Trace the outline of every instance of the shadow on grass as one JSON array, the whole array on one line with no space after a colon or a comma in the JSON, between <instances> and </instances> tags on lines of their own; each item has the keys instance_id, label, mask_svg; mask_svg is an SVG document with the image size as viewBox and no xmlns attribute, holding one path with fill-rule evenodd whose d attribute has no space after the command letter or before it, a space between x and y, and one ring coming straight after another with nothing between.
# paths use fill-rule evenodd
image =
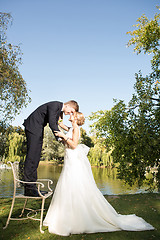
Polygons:
<instances>
[{"instance_id":1,"label":"shadow on grass","mask_svg":"<svg viewBox=\"0 0 160 240\"><path fill-rule=\"evenodd\" d=\"M25 239L36 240L40 239L41 240L59 240L63 239L80 240L106 240L104 239L113 240L159 240L160 238L160 194L138 194L136 195L128 195L110 196L106 196L106 198L116 210L119 214L135 214L138 216L144 218L148 222L154 226L157 229L153 231L131 232L123 231L107 233L83 234L75 235L71 235L67 237L58 236L53 234L49 234L47 227L43 227L45 234L41 234L39 230L39 221L28 220L20 221L10 221L8 228L4 230L2 229L6 222L9 212L11 204L11 199L0 199L0 220L1 240L20 240ZM13 216L17 217L21 213L20 209L23 205L23 201L16 199L15 206L13 212ZM37 209L41 208L41 201L37 200L31 200L27 206ZM46 200L45 209L48 209L50 202L51 198ZM46 213L45 211L44 217Z\"/></svg>"}]
</instances>

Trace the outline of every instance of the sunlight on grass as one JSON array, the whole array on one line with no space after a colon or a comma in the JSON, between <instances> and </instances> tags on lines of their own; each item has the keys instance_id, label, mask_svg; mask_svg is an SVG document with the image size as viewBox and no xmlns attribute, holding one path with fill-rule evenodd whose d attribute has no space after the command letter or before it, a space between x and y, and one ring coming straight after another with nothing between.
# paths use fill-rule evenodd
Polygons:
<instances>
[{"instance_id":1,"label":"sunlight on grass","mask_svg":"<svg viewBox=\"0 0 160 240\"><path fill-rule=\"evenodd\" d=\"M59 240L63 239L80 240L133 240L159 240L160 238L160 194L139 194L135 195L126 195L110 196L106 196L106 198L112 205L118 213L123 214L135 214L143 218L148 222L154 226L157 229L153 231L132 232L120 231L121 232L104 233L86 234L72 235L65 237L55 235L49 233L47 227L43 227L45 234L41 234L39 230L39 222L30 220L18 221L10 221L8 228L4 230L2 229L6 222L11 204L11 199L0 199L0 222L1 236L1 240L23 240L27 239L34 240ZM15 206L13 213L17 217L20 212L20 208L23 204L23 201L17 200ZM33 207L39 210L41 202L37 200L38 201L32 201L32 200L28 203L28 207ZM51 199L47 199L45 207L47 210ZM45 217L46 211L44 215Z\"/></svg>"}]
</instances>

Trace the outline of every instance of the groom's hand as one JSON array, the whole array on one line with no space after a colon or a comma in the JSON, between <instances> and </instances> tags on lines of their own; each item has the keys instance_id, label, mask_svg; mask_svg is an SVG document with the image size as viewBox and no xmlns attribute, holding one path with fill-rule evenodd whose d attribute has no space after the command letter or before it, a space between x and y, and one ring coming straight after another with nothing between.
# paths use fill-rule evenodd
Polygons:
<instances>
[{"instance_id":1,"label":"groom's hand","mask_svg":"<svg viewBox=\"0 0 160 240\"><path fill-rule=\"evenodd\" d=\"M54 131L54 135L56 136L56 140L60 142L63 140L58 134L60 131Z\"/></svg>"},{"instance_id":2,"label":"groom's hand","mask_svg":"<svg viewBox=\"0 0 160 240\"><path fill-rule=\"evenodd\" d=\"M65 139L65 135L62 130L58 131L54 131L55 135L56 136L60 138Z\"/></svg>"}]
</instances>

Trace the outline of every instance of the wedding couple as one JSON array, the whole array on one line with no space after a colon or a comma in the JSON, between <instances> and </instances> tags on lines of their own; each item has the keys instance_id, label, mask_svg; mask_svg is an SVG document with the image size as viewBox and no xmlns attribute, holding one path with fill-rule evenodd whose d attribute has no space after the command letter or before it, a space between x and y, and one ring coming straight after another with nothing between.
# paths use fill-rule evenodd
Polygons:
<instances>
[{"instance_id":1,"label":"wedding couple","mask_svg":"<svg viewBox=\"0 0 160 240\"><path fill-rule=\"evenodd\" d=\"M97 187L94 180L90 164L87 156L89 148L83 144L78 144L80 137L80 131L79 127L84 123L85 119L83 114L79 112L79 107L76 101L71 100L71 101L64 103L55 101L47 103L39 107L26 119L24 123L27 140L27 153L24 172L25 176L25 181L37 181L37 169L40 158L43 138L43 133L44 127L48 122L57 140L63 139L65 150L64 165L61 174L57 183L55 191L45 218L43 224L44 226L48 226L49 233L65 236L72 234L119 231L123 230L130 231L136 231L153 230L154 227L141 218L135 215L122 215L117 213L104 197ZM27 185L25 188L25 195L35 196L38 194L36 186ZM72 123L71 129L63 124L62 114L70 115L69 121ZM59 122L60 127L67 131L67 135L58 129L58 120L61 119Z\"/></svg>"}]
</instances>

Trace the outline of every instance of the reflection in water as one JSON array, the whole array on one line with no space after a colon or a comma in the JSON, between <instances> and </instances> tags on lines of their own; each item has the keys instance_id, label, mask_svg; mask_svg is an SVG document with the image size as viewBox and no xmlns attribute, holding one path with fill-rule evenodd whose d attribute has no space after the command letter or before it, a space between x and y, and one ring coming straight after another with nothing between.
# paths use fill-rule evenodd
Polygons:
<instances>
[{"instance_id":1,"label":"reflection in water","mask_svg":"<svg viewBox=\"0 0 160 240\"><path fill-rule=\"evenodd\" d=\"M145 186L140 189L135 185L131 187L130 187L123 182L123 181L116 178L116 169L100 168L93 167L92 170L96 183L101 192L105 195L131 194L143 192L145 192ZM41 162L38 168L38 178L45 179L49 179L53 180L53 183L52 188L54 189L56 185L61 172L62 168L61 166L55 166L51 163L46 164L46 163ZM0 169L1 173L1 177L2 181L0 181L0 198L2 197L6 198L7 197L12 197L13 193L13 180L12 171L9 169ZM21 194L23 191L23 187L22 187L18 189Z\"/></svg>"},{"instance_id":2,"label":"reflection in water","mask_svg":"<svg viewBox=\"0 0 160 240\"><path fill-rule=\"evenodd\" d=\"M0 169L1 174L0 175L1 179L0 184L0 197L8 197L12 196L13 190L13 180L12 171L9 169Z\"/></svg>"}]
</instances>

